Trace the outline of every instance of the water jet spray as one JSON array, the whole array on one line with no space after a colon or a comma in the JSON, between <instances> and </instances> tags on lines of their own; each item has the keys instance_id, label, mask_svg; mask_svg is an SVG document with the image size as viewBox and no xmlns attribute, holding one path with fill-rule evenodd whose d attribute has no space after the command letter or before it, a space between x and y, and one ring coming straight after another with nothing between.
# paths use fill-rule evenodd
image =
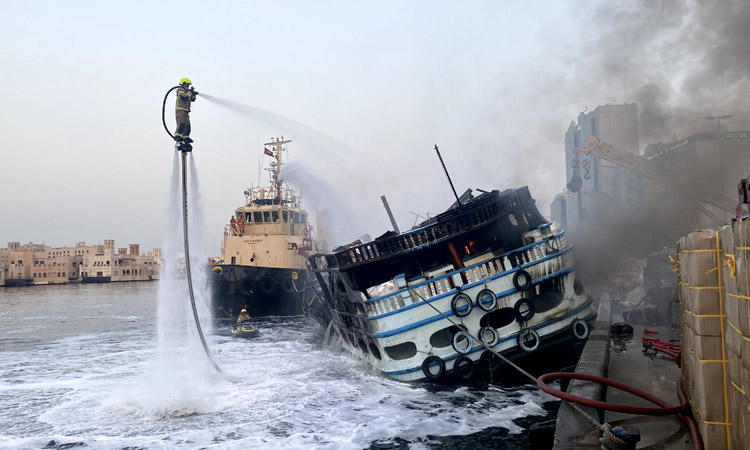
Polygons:
<instances>
[{"instance_id":1,"label":"water jet spray","mask_svg":"<svg viewBox=\"0 0 750 450\"><path fill-rule=\"evenodd\" d=\"M188 205L187 182L187 155L192 152L191 141L181 140L177 140L167 127L165 117L165 107L167 98L173 90L180 88L180 86L174 86L168 90L165 96L162 109L162 121L167 134L173 139L175 139L175 150L182 152L182 201L183 221L185 264L189 293L193 315L197 330L204 350L209 360L218 373L223 372L213 359L203 333L195 301L190 264L190 260L188 230ZM194 95L199 93L193 91Z\"/></svg>"}]
</instances>

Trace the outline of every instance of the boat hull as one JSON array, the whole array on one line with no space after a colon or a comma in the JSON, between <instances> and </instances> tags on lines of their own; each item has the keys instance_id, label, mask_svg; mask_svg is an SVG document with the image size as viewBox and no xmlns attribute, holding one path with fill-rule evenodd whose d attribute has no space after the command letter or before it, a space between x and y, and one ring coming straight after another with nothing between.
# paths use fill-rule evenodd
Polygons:
<instances>
[{"instance_id":1,"label":"boat hull","mask_svg":"<svg viewBox=\"0 0 750 450\"><path fill-rule=\"evenodd\" d=\"M273 316L290 316L301 315L305 313L304 301L305 297L304 293L310 288L305 281L307 277L306 270L298 270L283 268L272 268L224 264L213 266L210 278L212 293L212 309L215 317L236 317L242 309L247 309L250 315L254 317Z\"/></svg>"},{"instance_id":2,"label":"boat hull","mask_svg":"<svg viewBox=\"0 0 750 450\"><path fill-rule=\"evenodd\" d=\"M7 278L6 277L4 286L7 287L18 287L29 286L33 285L33 278L26 279L14 278Z\"/></svg>"},{"instance_id":3,"label":"boat hull","mask_svg":"<svg viewBox=\"0 0 750 450\"><path fill-rule=\"evenodd\" d=\"M103 276L101 277L82 277L81 282L84 283L107 283L111 282L111 276Z\"/></svg>"}]
</instances>

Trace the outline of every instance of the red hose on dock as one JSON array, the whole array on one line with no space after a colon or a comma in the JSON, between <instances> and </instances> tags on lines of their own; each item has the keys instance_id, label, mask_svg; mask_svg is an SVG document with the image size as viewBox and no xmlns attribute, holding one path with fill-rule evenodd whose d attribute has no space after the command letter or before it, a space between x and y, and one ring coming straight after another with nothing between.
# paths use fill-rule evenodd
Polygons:
<instances>
[{"instance_id":1,"label":"red hose on dock","mask_svg":"<svg viewBox=\"0 0 750 450\"><path fill-rule=\"evenodd\" d=\"M696 424L692 418L683 413L688 409L689 403L682 385L683 380L682 376L677 384L677 393L680 405L671 405L657 397L628 385L609 379L593 375L564 372L554 372L540 376L537 380L537 386L543 391L553 396L572 403L604 410L639 415L651 415L656 416L675 415L687 428L690 435L694 450L703 450L702 440ZM590 399L570 394L551 387L545 383L557 379L563 379L588 381L606 385L633 394L658 406L657 408L627 406ZM657 334L657 331L646 329L641 339L645 347L663 353L675 359L676 364L680 365L680 343L663 342L658 338L644 336L648 334Z\"/></svg>"}]
</instances>

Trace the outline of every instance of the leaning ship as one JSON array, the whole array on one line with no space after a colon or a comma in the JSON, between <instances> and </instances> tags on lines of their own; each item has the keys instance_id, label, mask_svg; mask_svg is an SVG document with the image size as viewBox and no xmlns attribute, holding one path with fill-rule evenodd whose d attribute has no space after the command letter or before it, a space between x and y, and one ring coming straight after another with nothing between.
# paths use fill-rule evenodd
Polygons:
<instances>
[{"instance_id":1,"label":"leaning ship","mask_svg":"<svg viewBox=\"0 0 750 450\"><path fill-rule=\"evenodd\" d=\"M572 250L562 229L546 220L538 211L528 187L513 190L484 192L474 198L469 191L447 211L402 234L389 232L373 241L346 246L329 253L311 256L308 262L319 283L324 311L315 315L324 319L328 339L339 341L344 348L369 364L375 371L400 380L435 380L450 377L466 380L483 370L493 372L502 361L487 348L517 360L547 347L554 351L558 346L587 339L596 314L591 296L586 293L577 275Z\"/></svg>"},{"instance_id":2,"label":"leaning ship","mask_svg":"<svg viewBox=\"0 0 750 450\"><path fill-rule=\"evenodd\" d=\"M304 283L307 278L306 260L314 246L314 232L309 222L307 212L302 208L300 195L279 178L289 140L274 138L264 145L264 152L271 160L267 170L270 176L270 185L265 187L251 187L244 191L245 203L234 210L230 223L225 227L220 259L212 269L211 283L214 317L236 317L242 309L247 309L252 316L287 315L300 315L304 313L303 303Z\"/></svg>"}]
</instances>

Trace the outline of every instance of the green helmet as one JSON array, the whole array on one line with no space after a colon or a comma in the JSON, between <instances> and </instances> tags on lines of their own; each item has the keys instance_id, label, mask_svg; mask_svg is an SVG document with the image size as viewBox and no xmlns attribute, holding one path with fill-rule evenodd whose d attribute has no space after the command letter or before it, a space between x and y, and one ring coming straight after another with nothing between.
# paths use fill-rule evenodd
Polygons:
<instances>
[{"instance_id":1,"label":"green helmet","mask_svg":"<svg viewBox=\"0 0 750 450\"><path fill-rule=\"evenodd\" d=\"M190 79L186 77L182 77L184 78L181 78L179 84L181 85L186 84L191 85L192 83Z\"/></svg>"}]
</instances>

